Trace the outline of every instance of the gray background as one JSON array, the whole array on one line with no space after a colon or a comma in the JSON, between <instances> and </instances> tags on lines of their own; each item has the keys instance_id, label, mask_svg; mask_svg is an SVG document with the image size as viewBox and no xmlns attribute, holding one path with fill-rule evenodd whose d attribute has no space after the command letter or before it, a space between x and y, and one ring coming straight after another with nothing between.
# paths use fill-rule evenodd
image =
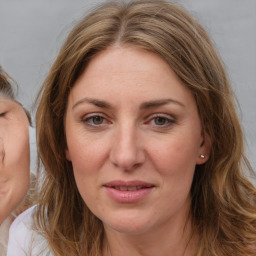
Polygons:
<instances>
[{"instance_id":1,"label":"gray background","mask_svg":"<svg viewBox=\"0 0 256 256\"><path fill-rule=\"evenodd\" d=\"M19 85L19 89L18 98L28 109L32 110L33 101L56 55L61 44L66 36L77 20L86 12L102 1L84 0L0 0L0 63L11 76L16 80ZM237 95L241 108L240 117L247 140L247 144L246 148L248 156L255 170L256 168L256 66L256 0L176 0L188 9L193 16L197 18L209 33L217 48L228 71L234 90ZM34 129L30 129L32 161L32 169L35 170L35 161L36 151Z\"/></svg>"}]
</instances>

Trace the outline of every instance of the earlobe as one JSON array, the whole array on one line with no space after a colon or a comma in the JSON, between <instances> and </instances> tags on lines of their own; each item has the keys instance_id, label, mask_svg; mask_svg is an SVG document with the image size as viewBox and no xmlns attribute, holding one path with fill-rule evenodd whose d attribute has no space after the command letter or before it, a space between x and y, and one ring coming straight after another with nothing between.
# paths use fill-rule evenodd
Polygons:
<instances>
[{"instance_id":1,"label":"earlobe","mask_svg":"<svg viewBox=\"0 0 256 256\"><path fill-rule=\"evenodd\" d=\"M199 165L203 164L207 162L210 156L211 146L212 145L210 135L206 132L205 131L202 135L203 139L201 145L200 144L199 154L197 159L196 164Z\"/></svg>"},{"instance_id":2,"label":"earlobe","mask_svg":"<svg viewBox=\"0 0 256 256\"><path fill-rule=\"evenodd\" d=\"M209 155L201 154L200 154L197 159L196 163L197 165L201 165L205 163L206 163L209 158Z\"/></svg>"}]
</instances>

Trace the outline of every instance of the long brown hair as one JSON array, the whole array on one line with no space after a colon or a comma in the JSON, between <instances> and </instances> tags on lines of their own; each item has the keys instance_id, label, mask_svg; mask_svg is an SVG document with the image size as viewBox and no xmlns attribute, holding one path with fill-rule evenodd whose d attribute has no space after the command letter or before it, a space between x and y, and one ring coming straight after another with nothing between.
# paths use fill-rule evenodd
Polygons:
<instances>
[{"instance_id":1,"label":"long brown hair","mask_svg":"<svg viewBox=\"0 0 256 256\"><path fill-rule=\"evenodd\" d=\"M211 135L212 145L210 157L206 164L196 167L195 175L191 189L192 200L191 211L194 227L199 235L199 239L197 255L214 255L218 256L235 255L239 256L252 255L254 251L254 244L256 240L256 225L255 190L245 176L245 170L252 170L244 154L243 135L234 105L234 98L229 81L222 64L205 30L179 5L160 0L138 0L126 4L118 2L110 2L101 6L82 19L72 30L61 49L43 85L38 98L39 103L36 118L38 147L40 160L44 167L44 179L41 192L41 200L37 213L37 225L41 232L46 238L55 255L82 255L92 256L101 255L104 232L102 224L89 210L79 194L74 178L71 163L66 160L65 153L66 143L65 138L64 119L68 95L73 85L95 54L115 44L124 45L130 45L150 51L157 54L167 62L181 80L192 92L196 100L204 131Z\"/></svg>"}]
</instances>

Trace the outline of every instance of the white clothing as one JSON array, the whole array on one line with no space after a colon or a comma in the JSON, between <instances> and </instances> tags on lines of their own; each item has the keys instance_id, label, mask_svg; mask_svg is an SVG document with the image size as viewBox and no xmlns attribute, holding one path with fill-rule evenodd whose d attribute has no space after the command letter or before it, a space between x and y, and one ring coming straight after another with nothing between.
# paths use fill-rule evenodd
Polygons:
<instances>
[{"instance_id":1,"label":"white clothing","mask_svg":"<svg viewBox=\"0 0 256 256\"><path fill-rule=\"evenodd\" d=\"M34 229L34 214L37 206L33 206L25 211L16 218L12 224L9 231L9 239L7 252L7 256L54 256L50 251L49 247L46 240Z\"/></svg>"},{"instance_id":2,"label":"white clothing","mask_svg":"<svg viewBox=\"0 0 256 256\"><path fill-rule=\"evenodd\" d=\"M6 254L7 246L8 242L8 238L9 230L11 223L11 217L9 217L5 220L4 220L0 227L0 256L5 256Z\"/></svg>"}]
</instances>

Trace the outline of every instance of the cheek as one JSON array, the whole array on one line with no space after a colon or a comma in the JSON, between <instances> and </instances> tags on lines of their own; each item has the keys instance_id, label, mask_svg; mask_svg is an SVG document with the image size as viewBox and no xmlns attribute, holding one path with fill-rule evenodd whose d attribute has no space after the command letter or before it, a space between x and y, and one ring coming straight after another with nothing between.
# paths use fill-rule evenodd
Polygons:
<instances>
[{"instance_id":1,"label":"cheek","mask_svg":"<svg viewBox=\"0 0 256 256\"><path fill-rule=\"evenodd\" d=\"M97 150L90 150L86 147L80 147L79 143L75 148L71 147L70 149L72 160L73 171L76 183L78 190L86 205L93 211L95 204L97 204L98 198L97 200L98 193L97 195L98 174L100 169L99 164Z\"/></svg>"},{"instance_id":2,"label":"cheek","mask_svg":"<svg viewBox=\"0 0 256 256\"><path fill-rule=\"evenodd\" d=\"M71 163L72 161L73 170L77 186L83 198L95 188L95 186L93 187L97 182L98 172L99 172L102 160L102 154L103 150L97 142L91 143L87 140L83 140L82 137L70 136L68 139L68 151L70 158Z\"/></svg>"},{"instance_id":3,"label":"cheek","mask_svg":"<svg viewBox=\"0 0 256 256\"><path fill-rule=\"evenodd\" d=\"M87 175L94 174L101 165L106 158L109 143L104 136L100 136L99 134L95 134L86 132L84 128L80 126L73 124L71 120L66 126L66 132L67 148L66 153L68 160L72 162L73 168L75 175Z\"/></svg>"},{"instance_id":4,"label":"cheek","mask_svg":"<svg viewBox=\"0 0 256 256\"><path fill-rule=\"evenodd\" d=\"M194 174L196 164L195 163L196 159L193 155L194 151L192 148L189 150L184 143L176 143L167 143L163 144L156 149L151 151L151 161L153 162L155 170L156 170L161 178L161 182L160 186L161 190L161 196L162 200L158 202L158 206L156 208L161 209L164 207L166 214L173 214L184 206L188 201L189 196ZM161 212L157 211L157 214L161 215Z\"/></svg>"},{"instance_id":5,"label":"cheek","mask_svg":"<svg viewBox=\"0 0 256 256\"><path fill-rule=\"evenodd\" d=\"M12 143L9 144L8 152L11 152L6 160L6 164L8 164L8 169L11 174L11 178L12 186L15 188L13 192L13 197L16 198L16 202L17 202L21 201L26 194L29 187L30 175L30 160L29 143L29 139L28 135L23 133L23 137L18 135L15 142L15 136L13 139Z\"/></svg>"},{"instance_id":6,"label":"cheek","mask_svg":"<svg viewBox=\"0 0 256 256\"><path fill-rule=\"evenodd\" d=\"M110 145L103 139L97 139L92 136L87 136L82 133L75 133L77 132L68 133L70 131L67 131L67 136L68 151L73 168L74 175L77 187L84 201L88 207L92 210L95 208L99 199L98 197L99 195L98 190L100 187L100 173L103 166L106 160L107 154L107 150L106 145Z\"/></svg>"},{"instance_id":7,"label":"cheek","mask_svg":"<svg viewBox=\"0 0 256 256\"><path fill-rule=\"evenodd\" d=\"M149 154L155 169L161 177L163 190L168 198L172 194L173 204L174 205L179 202L183 202L189 194L194 175L195 168L196 164L197 154L197 148L196 144L192 143L188 143L188 140L176 138L172 138L161 143L155 144L154 148L152 144L151 150Z\"/></svg>"},{"instance_id":8,"label":"cheek","mask_svg":"<svg viewBox=\"0 0 256 256\"><path fill-rule=\"evenodd\" d=\"M179 170L179 172L186 171L186 169L190 169L194 170L198 156L198 145L191 141L191 142L185 139L174 138L167 140L163 141L160 143L155 142L154 144L149 147L150 148L149 153L150 157L155 164L161 169L159 170L167 171L171 169L174 170Z\"/></svg>"},{"instance_id":9,"label":"cheek","mask_svg":"<svg viewBox=\"0 0 256 256\"><path fill-rule=\"evenodd\" d=\"M9 168L17 169L24 172L29 172L30 160L29 144L29 140L28 127L22 127L24 128L17 129L11 134L8 137L5 143L6 159L5 158L6 163L11 167Z\"/></svg>"},{"instance_id":10,"label":"cheek","mask_svg":"<svg viewBox=\"0 0 256 256\"><path fill-rule=\"evenodd\" d=\"M103 148L97 143L90 143L89 141L85 141L81 140L81 137L78 141L77 138L74 138L69 140L68 147L68 151L73 167L75 173L79 174L88 173L88 175L91 173L95 173L97 166L99 166L101 161L101 157L103 152Z\"/></svg>"}]
</instances>

